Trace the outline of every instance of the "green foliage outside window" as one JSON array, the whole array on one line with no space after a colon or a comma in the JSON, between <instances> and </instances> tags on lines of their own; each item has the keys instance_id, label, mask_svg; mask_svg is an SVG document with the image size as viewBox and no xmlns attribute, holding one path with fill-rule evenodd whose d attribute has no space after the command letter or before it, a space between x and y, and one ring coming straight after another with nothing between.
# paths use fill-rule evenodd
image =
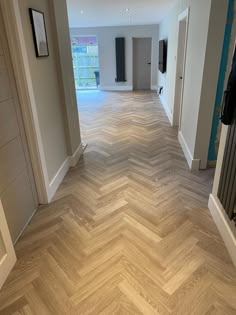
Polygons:
<instances>
[{"instance_id":1,"label":"green foliage outside window","mask_svg":"<svg viewBox=\"0 0 236 315\"><path fill-rule=\"evenodd\" d=\"M72 46L72 52L73 64L75 80L76 89L89 88L95 88L97 87L97 83L95 73L97 71L99 71L98 48L98 45L89 45L87 46Z\"/></svg>"}]
</instances>

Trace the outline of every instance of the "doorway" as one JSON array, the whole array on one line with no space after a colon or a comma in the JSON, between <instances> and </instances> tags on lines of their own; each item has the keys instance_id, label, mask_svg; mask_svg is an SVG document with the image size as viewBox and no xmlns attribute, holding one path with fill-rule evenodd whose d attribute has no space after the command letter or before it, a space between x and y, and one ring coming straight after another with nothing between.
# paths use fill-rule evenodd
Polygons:
<instances>
[{"instance_id":1,"label":"doorway","mask_svg":"<svg viewBox=\"0 0 236 315\"><path fill-rule=\"evenodd\" d=\"M84 90L95 89L99 87L100 83L99 59L98 50L98 44L96 36L72 36L71 39L72 51L72 55L74 74L76 90Z\"/></svg>"},{"instance_id":2,"label":"doorway","mask_svg":"<svg viewBox=\"0 0 236 315\"><path fill-rule=\"evenodd\" d=\"M10 232L12 241L15 243L21 234L24 228L38 207L39 203L37 192L26 135L23 121L22 112L15 79L5 28L3 20L1 8L0 9L0 199L4 209L7 222Z\"/></svg>"},{"instance_id":3,"label":"doorway","mask_svg":"<svg viewBox=\"0 0 236 315\"><path fill-rule=\"evenodd\" d=\"M150 90L151 88L151 68L152 46L152 38L133 38L133 89L136 90Z\"/></svg>"},{"instance_id":4,"label":"doorway","mask_svg":"<svg viewBox=\"0 0 236 315\"><path fill-rule=\"evenodd\" d=\"M186 54L187 46L188 24L189 9L187 9L181 14L180 15L178 21L178 36L177 59L176 74L175 93L175 97L173 117L173 125L175 126L179 126L179 129L181 129L182 109L182 105L184 88L185 72Z\"/></svg>"}]
</instances>

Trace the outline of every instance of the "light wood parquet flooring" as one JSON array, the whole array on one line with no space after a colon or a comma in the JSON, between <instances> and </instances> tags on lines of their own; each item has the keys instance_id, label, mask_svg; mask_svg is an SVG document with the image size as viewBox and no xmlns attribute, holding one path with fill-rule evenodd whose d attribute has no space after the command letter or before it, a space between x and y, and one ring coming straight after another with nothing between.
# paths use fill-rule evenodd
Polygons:
<instances>
[{"instance_id":1,"label":"light wood parquet flooring","mask_svg":"<svg viewBox=\"0 0 236 315\"><path fill-rule=\"evenodd\" d=\"M16 246L18 262L0 293L0 314L35 314L39 315L58 314L109 314L164 314L189 315L236 314L236 273L225 247L207 208L208 197L211 190L213 175L212 170L193 173L189 171L177 138L177 130L170 127L165 114L155 93L141 92L130 93L81 92L78 97L83 140L88 146L77 166L69 171L62 184L53 203L43 207L37 212Z\"/></svg>"}]
</instances>

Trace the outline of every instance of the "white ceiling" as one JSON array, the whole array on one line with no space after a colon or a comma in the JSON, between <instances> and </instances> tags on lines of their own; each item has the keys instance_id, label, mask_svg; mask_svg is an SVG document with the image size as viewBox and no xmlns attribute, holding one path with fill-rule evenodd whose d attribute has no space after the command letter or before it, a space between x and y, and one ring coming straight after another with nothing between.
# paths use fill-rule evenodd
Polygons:
<instances>
[{"instance_id":1,"label":"white ceiling","mask_svg":"<svg viewBox=\"0 0 236 315\"><path fill-rule=\"evenodd\" d=\"M137 25L143 25L158 24L165 16L169 10L173 7L177 0L67 0L70 27L87 27L110 26ZM126 12L126 8L128 8L129 12Z\"/></svg>"}]
</instances>

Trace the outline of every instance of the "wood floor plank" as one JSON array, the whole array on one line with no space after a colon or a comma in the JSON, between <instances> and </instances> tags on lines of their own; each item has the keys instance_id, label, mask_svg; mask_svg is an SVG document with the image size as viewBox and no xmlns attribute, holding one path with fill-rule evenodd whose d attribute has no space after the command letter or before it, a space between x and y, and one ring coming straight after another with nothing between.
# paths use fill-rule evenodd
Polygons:
<instances>
[{"instance_id":1,"label":"wood floor plank","mask_svg":"<svg viewBox=\"0 0 236 315\"><path fill-rule=\"evenodd\" d=\"M170 126L156 93L148 92L78 92L78 98L83 141L87 146L78 164L69 170L52 203L39 209L16 246L18 261L0 293L0 314L47 315L101 315L126 314L197 315L236 314L236 271L206 205L212 188L214 170L190 172L178 141L178 130Z\"/></svg>"}]
</instances>

